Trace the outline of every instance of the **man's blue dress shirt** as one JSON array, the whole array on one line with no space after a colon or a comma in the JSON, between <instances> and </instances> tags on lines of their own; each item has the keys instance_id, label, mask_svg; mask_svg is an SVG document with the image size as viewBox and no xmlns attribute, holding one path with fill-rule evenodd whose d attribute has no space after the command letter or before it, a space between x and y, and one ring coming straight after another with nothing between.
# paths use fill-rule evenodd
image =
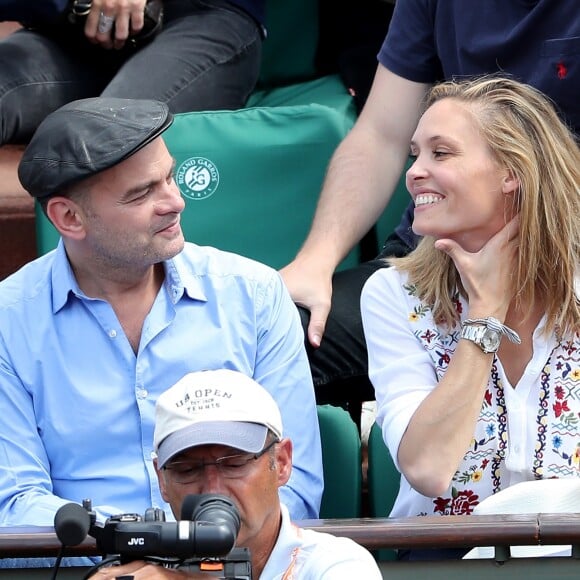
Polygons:
<instances>
[{"instance_id":1,"label":"man's blue dress shirt","mask_svg":"<svg viewBox=\"0 0 580 580\"><path fill-rule=\"evenodd\" d=\"M281 409L285 435L293 440L294 457L292 477L280 494L293 519L317 518L322 491L322 460L314 392L298 313L276 270L243 257L188 243L179 255L165 263L166 279L144 324L138 354L134 353L110 304L100 299L88 298L78 287L61 241L57 249L29 264L0 284L0 525L52 525L55 512L63 503L91 498L100 519L116 513L144 513L147 507L162 507L171 519L170 507L162 500L152 461L155 401L158 395L190 371L225 368L241 371L259 381L273 396Z\"/></svg>"}]
</instances>

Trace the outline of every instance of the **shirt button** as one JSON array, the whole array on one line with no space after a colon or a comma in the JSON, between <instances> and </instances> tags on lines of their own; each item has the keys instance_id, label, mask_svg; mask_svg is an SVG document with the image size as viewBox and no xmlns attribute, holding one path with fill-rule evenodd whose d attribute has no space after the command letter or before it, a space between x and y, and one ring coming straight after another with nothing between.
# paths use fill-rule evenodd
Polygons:
<instances>
[{"instance_id":1,"label":"shirt button","mask_svg":"<svg viewBox=\"0 0 580 580\"><path fill-rule=\"evenodd\" d=\"M148 394L148 391L144 389L138 389L137 394L137 395L139 399L143 399L147 398Z\"/></svg>"},{"instance_id":2,"label":"shirt button","mask_svg":"<svg viewBox=\"0 0 580 580\"><path fill-rule=\"evenodd\" d=\"M116 330L112 329L114 330L110 330L109 333L110 338L114 338L118 335L117 334Z\"/></svg>"},{"instance_id":3,"label":"shirt button","mask_svg":"<svg viewBox=\"0 0 580 580\"><path fill-rule=\"evenodd\" d=\"M517 443L514 447L514 452L518 454L520 453L520 445L517 445Z\"/></svg>"}]
</instances>

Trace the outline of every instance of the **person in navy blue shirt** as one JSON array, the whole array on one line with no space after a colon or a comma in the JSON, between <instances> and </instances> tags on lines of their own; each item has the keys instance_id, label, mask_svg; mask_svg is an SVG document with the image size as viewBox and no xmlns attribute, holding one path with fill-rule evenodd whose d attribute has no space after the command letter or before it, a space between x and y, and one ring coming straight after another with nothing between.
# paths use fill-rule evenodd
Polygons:
<instances>
[{"instance_id":1,"label":"person in navy blue shirt","mask_svg":"<svg viewBox=\"0 0 580 580\"><path fill-rule=\"evenodd\" d=\"M295 259L281 271L295 303L300 307L304 327L307 331L307 346L318 400L345 399L374 400L374 392L367 376L367 354L361 325L359 299L363 284L372 272L386 265L382 257L404 255L415 247L417 240L411 230L413 207L411 203L400 224L386 242L378 257L355 268L333 274L338 263L378 220L396 187L409 154L409 143L419 117L421 103L430 87L440 80L502 71L539 89L554 101L562 117L576 135L580 135L580 12L577 0L493 0L467 3L463 0L397 0L386 37L378 55L378 66L369 96L354 127L339 146L331 159L310 233Z\"/></svg>"}]
</instances>

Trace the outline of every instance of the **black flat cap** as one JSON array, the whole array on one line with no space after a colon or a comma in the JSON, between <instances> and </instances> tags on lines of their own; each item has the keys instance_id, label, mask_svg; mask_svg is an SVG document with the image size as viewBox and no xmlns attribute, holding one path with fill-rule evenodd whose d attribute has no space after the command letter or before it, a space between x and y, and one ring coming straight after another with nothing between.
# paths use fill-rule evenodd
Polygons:
<instances>
[{"instance_id":1,"label":"black flat cap","mask_svg":"<svg viewBox=\"0 0 580 580\"><path fill-rule=\"evenodd\" d=\"M23 187L34 197L45 197L61 191L68 186L113 166L126 159L151 142L172 124L173 118L166 104L159 101L151 100L96 97L71 102L51 113L42 121L25 150L18 168L18 176Z\"/></svg>"}]
</instances>

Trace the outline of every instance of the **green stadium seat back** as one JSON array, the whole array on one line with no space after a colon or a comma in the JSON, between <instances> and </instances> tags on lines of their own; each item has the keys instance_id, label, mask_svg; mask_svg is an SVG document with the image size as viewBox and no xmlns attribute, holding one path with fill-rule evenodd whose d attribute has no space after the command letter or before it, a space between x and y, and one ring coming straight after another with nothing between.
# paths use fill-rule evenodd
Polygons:
<instances>
[{"instance_id":1,"label":"green stadium seat back","mask_svg":"<svg viewBox=\"0 0 580 580\"><path fill-rule=\"evenodd\" d=\"M368 457L367 484L369 504L369 516L381 518L388 517L393 506L399 490L400 475L394 464L389 451L383 439L381 429L377 423L373 423L370 431L368 443ZM373 552L378 561L396 560L396 554L394 550L386 549L380 549Z\"/></svg>"},{"instance_id":2,"label":"green stadium seat back","mask_svg":"<svg viewBox=\"0 0 580 580\"><path fill-rule=\"evenodd\" d=\"M353 98L348 92L339 76L335 74L325 76L305 82L293 84L288 86L254 91L247 102L247 107L275 107L280 106L303 105L314 103L325 105L334 109L343 115L349 128L356 118L356 109Z\"/></svg>"},{"instance_id":3,"label":"green stadium seat back","mask_svg":"<svg viewBox=\"0 0 580 580\"><path fill-rule=\"evenodd\" d=\"M186 238L197 243L235 252L279 268L291 261L303 242L309 230L330 156L353 125L356 113L351 109L352 99L344 92L343 109L318 104L311 96L309 104L297 104L252 107L237 111L197 112L176 115L174 123L164 135L168 148L176 160L176 181L186 201L186 207L182 215L182 225ZM340 268L356 266L360 258L357 247L341 263ZM320 89L321 82L313 81L313 95ZM327 79L334 87L338 89L334 79Z\"/></svg>"},{"instance_id":4,"label":"green stadium seat back","mask_svg":"<svg viewBox=\"0 0 580 580\"><path fill-rule=\"evenodd\" d=\"M318 46L319 34L319 2L311 0L266 0L266 22L267 36L262 45L262 60L258 87L267 87L280 86L312 79L316 74L315 60Z\"/></svg>"},{"instance_id":5,"label":"green stadium seat back","mask_svg":"<svg viewBox=\"0 0 580 580\"><path fill-rule=\"evenodd\" d=\"M362 483L361 444L358 429L348 412L341 408L330 405L317 405L318 416L321 438L324 479L325 485L321 504L320 517L325 519L330 518L356 518L361 516L362 502Z\"/></svg>"},{"instance_id":6,"label":"green stadium seat back","mask_svg":"<svg viewBox=\"0 0 580 580\"><path fill-rule=\"evenodd\" d=\"M59 234L52 224L44 214L39 204L35 201L35 224L36 236L37 254L40 256L55 248L56 248L59 238Z\"/></svg>"}]
</instances>

